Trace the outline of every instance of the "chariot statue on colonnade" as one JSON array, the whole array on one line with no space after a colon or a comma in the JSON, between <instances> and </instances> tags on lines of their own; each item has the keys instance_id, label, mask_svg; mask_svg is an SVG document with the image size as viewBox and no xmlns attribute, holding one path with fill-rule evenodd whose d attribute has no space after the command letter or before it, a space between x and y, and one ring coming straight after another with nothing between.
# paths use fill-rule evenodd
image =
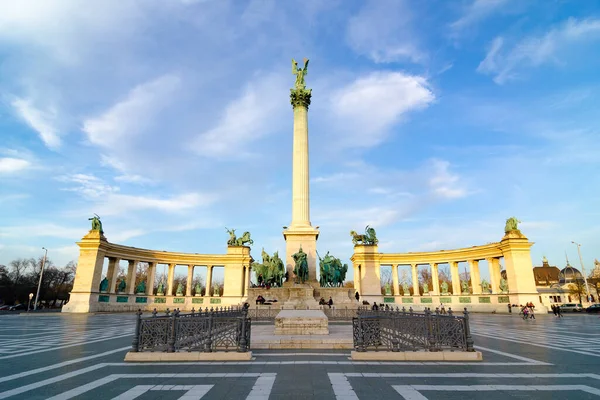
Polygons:
<instances>
[{"instance_id":1,"label":"chariot statue on colonnade","mask_svg":"<svg viewBox=\"0 0 600 400\"><path fill-rule=\"evenodd\" d=\"M365 229L365 234L359 234L353 230L350 231L350 235L352 236L352 241L354 245L360 244L367 245L373 245L378 244L378 238L377 240L375 229L367 225Z\"/></svg>"},{"instance_id":2,"label":"chariot statue on colonnade","mask_svg":"<svg viewBox=\"0 0 600 400\"><path fill-rule=\"evenodd\" d=\"M506 220L505 231L505 233L508 233L512 231L519 231L518 226L519 222L520 224L522 222L515 217L511 217Z\"/></svg>"},{"instance_id":3,"label":"chariot statue on colonnade","mask_svg":"<svg viewBox=\"0 0 600 400\"><path fill-rule=\"evenodd\" d=\"M246 231L244 232L242 236L238 238L235 233L235 229L231 229L225 228L227 232L228 232L230 236L227 242L228 247L229 246L238 246L253 245L254 243L252 239L251 238L250 232Z\"/></svg>"},{"instance_id":4,"label":"chariot statue on colonnade","mask_svg":"<svg viewBox=\"0 0 600 400\"><path fill-rule=\"evenodd\" d=\"M99 216L96 214L93 214L95 215L87 220L91 220L91 230L99 231L102 235L104 233L101 220L100 221L100 216Z\"/></svg>"}]
</instances>

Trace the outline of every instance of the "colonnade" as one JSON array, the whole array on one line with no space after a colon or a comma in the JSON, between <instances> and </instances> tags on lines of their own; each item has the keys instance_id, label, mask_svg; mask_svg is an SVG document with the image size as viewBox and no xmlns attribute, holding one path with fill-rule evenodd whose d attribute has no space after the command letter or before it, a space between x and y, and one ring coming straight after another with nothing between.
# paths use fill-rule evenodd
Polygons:
<instances>
[{"instance_id":1,"label":"colonnade","mask_svg":"<svg viewBox=\"0 0 600 400\"><path fill-rule=\"evenodd\" d=\"M102 233L97 230L91 230L78 244L80 248L80 254L72 292L68 303L63 308L63 312L92 312L102 309L107 309L107 304L98 305L101 295L110 300L103 299L109 306L113 306L110 295L115 294L115 302L122 303L114 306L123 307L130 301L125 295L132 297L137 302L150 305L153 299L138 299L141 295L153 296L157 266L163 264L168 266L165 296L172 296L174 291L175 269L178 265L187 266L186 297L192 296L194 268L198 266L207 266L205 297L213 297L213 268L222 266L224 270L223 284L224 282L223 302L218 302L223 305L238 304L247 296L250 283L251 267L253 260L250 254L250 248L246 246L228 246L226 254L195 254L160 251L124 246L108 242ZM140 262L149 264L145 293L135 293L137 267ZM128 264L125 290L118 293L118 273L121 260L126 260ZM106 292L100 293L100 287L105 258L109 258L106 278L109 284Z\"/></svg>"},{"instance_id":2,"label":"colonnade","mask_svg":"<svg viewBox=\"0 0 600 400\"><path fill-rule=\"evenodd\" d=\"M448 262L439 262L427 263L415 262L408 264L391 264L392 276L392 294L398 296L407 293L402 293L400 289L400 283L398 273L400 266L409 265L411 269L413 296L419 296L420 292L418 276L418 268L423 265L427 265L431 268L432 282L431 295L439 295L443 294L440 289L439 270L439 264L448 264L450 268L450 273L451 287L447 288L455 295L462 293L459 266L459 261L450 261ZM500 287L501 273L500 257L485 258L488 264L491 294L496 294L501 293ZM468 262L472 294L480 294L482 293L479 263L482 260L473 259L464 261ZM360 287L360 273L355 279L355 288L358 280L358 287Z\"/></svg>"},{"instance_id":3,"label":"colonnade","mask_svg":"<svg viewBox=\"0 0 600 400\"><path fill-rule=\"evenodd\" d=\"M466 248L429 252L407 253L378 253L378 245L356 245L351 259L353 264L355 289L365 300L382 301L380 266L392 266L392 295L401 296L398 268L405 265L411 267L413 297L421 298L418 276L418 268L422 265L429 265L432 273L432 287L429 296L448 295L440 292L439 268L440 264L449 264L451 283L448 292L455 296L463 296L458 263L467 263L470 272L471 290L469 295L495 295L504 296L503 301L510 301L519 304L529 302L540 303L533 275L533 268L530 255L530 248L533 244L523 234L510 232L504 236L500 242ZM481 260L487 261L490 277L489 288L492 292L482 293L480 269ZM507 291L503 292L500 288L501 278L500 259L504 259ZM479 301L489 301L489 299L480 299ZM510 295L510 300L505 297Z\"/></svg>"},{"instance_id":4,"label":"colonnade","mask_svg":"<svg viewBox=\"0 0 600 400\"><path fill-rule=\"evenodd\" d=\"M148 265L146 285L146 293L136 293L136 275L137 265L146 261L142 260L128 260L128 267L126 279L126 288L123 293L132 295L137 294L154 295L155 282L157 268L160 263L154 262L146 262ZM108 268L106 276L109 282L109 286L106 294L117 294L119 264L122 259L115 257L108 257ZM168 273L165 291L164 295L172 295L175 288L174 284L175 276L175 267L180 264L173 263L168 264ZM187 270L186 289L185 296L192 296L193 283L193 279L195 267L202 267L202 265L187 264ZM206 265L207 271L204 297L212 297L213 293L212 276L214 267L218 267L221 265ZM244 266L243 275L240 281L245 283L242 287L242 295L246 296L251 272L251 267ZM200 294L194 293L197 297Z\"/></svg>"}]
</instances>

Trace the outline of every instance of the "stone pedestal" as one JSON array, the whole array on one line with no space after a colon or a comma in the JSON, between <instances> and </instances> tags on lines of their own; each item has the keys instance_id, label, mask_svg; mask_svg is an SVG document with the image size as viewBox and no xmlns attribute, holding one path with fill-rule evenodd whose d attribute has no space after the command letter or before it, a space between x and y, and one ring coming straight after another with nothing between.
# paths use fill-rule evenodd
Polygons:
<instances>
[{"instance_id":1,"label":"stone pedestal","mask_svg":"<svg viewBox=\"0 0 600 400\"><path fill-rule=\"evenodd\" d=\"M321 310L281 310L275 318L275 335L329 335L328 318Z\"/></svg>"},{"instance_id":2,"label":"stone pedestal","mask_svg":"<svg viewBox=\"0 0 600 400\"><path fill-rule=\"evenodd\" d=\"M318 302L314 299L314 289L310 285L304 284L302 285L295 285L287 289L289 292L289 297L287 301L282 305L282 309L291 310L302 310L311 309L315 310L319 308Z\"/></svg>"}]
</instances>

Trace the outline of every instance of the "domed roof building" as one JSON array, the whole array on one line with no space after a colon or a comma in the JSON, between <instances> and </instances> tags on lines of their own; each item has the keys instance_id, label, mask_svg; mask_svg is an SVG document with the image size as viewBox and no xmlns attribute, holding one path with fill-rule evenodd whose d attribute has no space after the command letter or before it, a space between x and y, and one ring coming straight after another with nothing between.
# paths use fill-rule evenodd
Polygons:
<instances>
[{"instance_id":1,"label":"domed roof building","mask_svg":"<svg viewBox=\"0 0 600 400\"><path fill-rule=\"evenodd\" d=\"M558 276L559 284L560 286L567 284L574 283L578 281L583 282L584 280L583 276L579 270L571 266L567 259L567 266L561 270Z\"/></svg>"}]
</instances>

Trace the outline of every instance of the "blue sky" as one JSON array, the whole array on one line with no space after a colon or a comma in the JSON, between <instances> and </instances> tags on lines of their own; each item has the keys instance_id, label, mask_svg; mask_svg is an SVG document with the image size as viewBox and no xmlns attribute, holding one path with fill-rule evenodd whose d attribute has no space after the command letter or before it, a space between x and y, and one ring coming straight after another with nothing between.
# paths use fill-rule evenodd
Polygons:
<instances>
[{"instance_id":1,"label":"blue sky","mask_svg":"<svg viewBox=\"0 0 600 400\"><path fill-rule=\"evenodd\" d=\"M90 228L88 216L100 214L108 241L145 248L202 253L223 253L228 236L225 227L252 231L255 258L261 250L285 252L281 227L290 224L292 120L289 91L294 81L290 58L311 58L307 83L314 91L309 114L312 223L320 227L319 252L330 251L348 263L353 249L348 232L370 224L377 229L382 252L407 252L467 247L501 240L505 219L514 215L523 221L520 228L533 242L534 265L546 254L551 264L564 265L565 250L578 266L576 249L571 240L579 241L589 272L594 258L600 258L600 158L599 105L600 69L600 4L593 1L533 1L501 0L427 1L174 1L111 0L95 1L4 1L0 15L0 265L19 257L40 256L44 245L59 266L79 256L76 243Z\"/></svg>"}]
</instances>

